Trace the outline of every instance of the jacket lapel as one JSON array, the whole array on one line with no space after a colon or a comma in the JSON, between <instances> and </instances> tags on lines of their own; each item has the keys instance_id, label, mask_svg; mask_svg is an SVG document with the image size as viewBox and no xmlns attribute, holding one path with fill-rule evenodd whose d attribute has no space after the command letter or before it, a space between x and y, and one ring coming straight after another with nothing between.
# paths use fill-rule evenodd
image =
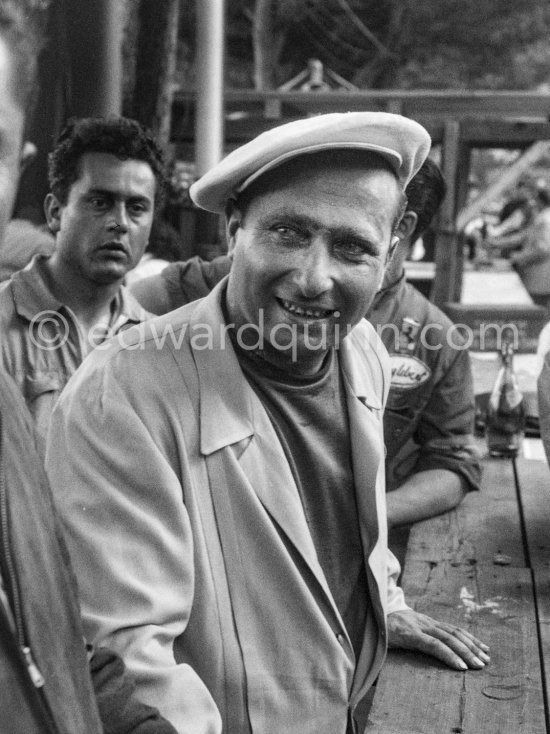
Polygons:
<instances>
[{"instance_id":1,"label":"jacket lapel","mask_svg":"<svg viewBox=\"0 0 550 734\"><path fill-rule=\"evenodd\" d=\"M372 671L378 671L385 654L385 642L379 631L385 631L385 611L387 539L385 503L384 449L382 427L382 407L385 403L389 386L389 374L380 355L386 352L369 326L361 324L353 330L342 345L341 363L347 390L347 398L352 454L352 461L361 534L370 595L371 606L375 619L375 624L369 624L361 653L357 662L352 698L359 701L373 682ZM365 359L357 359L357 353L364 355Z\"/></svg>"},{"instance_id":2,"label":"jacket lapel","mask_svg":"<svg viewBox=\"0 0 550 734\"><path fill-rule=\"evenodd\" d=\"M200 452L206 456L227 447L233 447L247 483L257 496L268 513L299 552L327 595L332 599L323 573L319 564L296 484L278 437L264 408L243 374L226 330L220 303L224 293L223 280L211 294L199 304L190 322L191 345L199 377L200 431ZM211 349L202 349L193 344L193 334L206 333L212 334ZM223 385L223 396L220 400L220 385Z\"/></svg>"}]
</instances>

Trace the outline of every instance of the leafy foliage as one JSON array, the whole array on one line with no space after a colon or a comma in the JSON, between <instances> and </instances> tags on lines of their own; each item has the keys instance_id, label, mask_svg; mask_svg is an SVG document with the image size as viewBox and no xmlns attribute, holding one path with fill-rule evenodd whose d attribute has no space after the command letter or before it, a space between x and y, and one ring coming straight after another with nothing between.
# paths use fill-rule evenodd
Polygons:
<instances>
[{"instance_id":1,"label":"leafy foliage","mask_svg":"<svg viewBox=\"0 0 550 734\"><path fill-rule=\"evenodd\" d=\"M318 58L329 68L360 87L441 88L491 88L526 89L550 82L548 40L550 28L550 5L547 0L523 0L519 4L506 0L273 0L275 11L272 17L258 19L267 24L274 46L281 49L271 71L277 84L283 83L305 68L309 58ZM253 22L261 0L232 0L227 5L227 86L251 87L254 77ZM194 39L194 4L201 0L182 0L181 49L192 58Z\"/></svg>"}]
</instances>

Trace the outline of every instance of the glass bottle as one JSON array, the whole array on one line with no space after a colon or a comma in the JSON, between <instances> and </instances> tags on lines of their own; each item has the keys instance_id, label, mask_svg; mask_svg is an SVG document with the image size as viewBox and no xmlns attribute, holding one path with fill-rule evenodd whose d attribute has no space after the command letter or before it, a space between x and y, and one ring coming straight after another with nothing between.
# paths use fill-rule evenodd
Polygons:
<instances>
[{"instance_id":1,"label":"glass bottle","mask_svg":"<svg viewBox=\"0 0 550 734\"><path fill-rule=\"evenodd\" d=\"M523 439L526 417L523 396L519 388L513 364L514 350L511 342L505 342L501 350L501 365L488 403L486 419L486 438L490 456L497 456L512 457L517 455Z\"/></svg>"}]
</instances>

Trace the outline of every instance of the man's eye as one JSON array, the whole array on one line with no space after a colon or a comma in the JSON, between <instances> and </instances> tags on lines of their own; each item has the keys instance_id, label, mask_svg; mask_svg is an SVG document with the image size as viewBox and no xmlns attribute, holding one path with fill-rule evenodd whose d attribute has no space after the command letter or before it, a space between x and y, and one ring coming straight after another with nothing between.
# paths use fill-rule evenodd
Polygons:
<instances>
[{"instance_id":1,"label":"man's eye","mask_svg":"<svg viewBox=\"0 0 550 734\"><path fill-rule=\"evenodd\" d=\"M355 261L361 261L366 260L373 256L372 249L361 243L350 241L344 241L335 244L334 249L337 254L347 259Z\"/></svg>"},{"instance_id":2,"label":"man's eye","mask_svg":"<svg viewBox=\"0 0 550 734\"><path fill-rule=\"evenodd\" d=\"M106 199L102 197L95 197L90 200L91 205L94 209L98 210L105 209L108 205L108 203Z\"/></svg>"},{"instance_id":3,"label":"man's eye","mask_svg":"<svg viewBox=\"0 0 550 734\"><path fill-rule=\"evenodd\" d=\"M301 244L308 238L305 234L290 226L286 225L279 225L274 228L274 231L277 235L280 241L281 241L285 244Z\"/></svg>"},{"instance_id":4,"label":"man's eye","mask_svg":"<svg viewBox=\"0 0 550 734\"><path fill-rule=\"evenodd\" d=\"M295 230L290 227L286 226L276 226L275 231L283 237L292 236L295 234Z\"/></svg>"},{"instance_id":5,"label":"man's eye","mask_svg":"<svg viewBox=\"0 0 550 734\"><path fill-rule=\"evenodd\" d=\"M143 214L146 210L146 209L145 205L137 203L129 206L129 210L132 215L139 215Z\"/></svg>"}]
</instances>

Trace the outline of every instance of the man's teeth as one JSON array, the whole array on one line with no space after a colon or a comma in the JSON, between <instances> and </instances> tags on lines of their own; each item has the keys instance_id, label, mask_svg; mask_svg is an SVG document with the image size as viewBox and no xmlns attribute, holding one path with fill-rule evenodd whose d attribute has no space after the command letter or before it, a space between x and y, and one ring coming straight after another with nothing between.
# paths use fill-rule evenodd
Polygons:
<instances>
[{"instance_id":1,"label":"man's teeth","mask_svg":"<svg viewBox=\"0 0 550 734\"><path fill-rule=\"evenodd\" d=\"M285 309L297 315L312 318L324 318L332 314L333 312L329 310L308 309L302 308L291 302L282 299L281 301Z\"/></svg>"}]
</instances>

